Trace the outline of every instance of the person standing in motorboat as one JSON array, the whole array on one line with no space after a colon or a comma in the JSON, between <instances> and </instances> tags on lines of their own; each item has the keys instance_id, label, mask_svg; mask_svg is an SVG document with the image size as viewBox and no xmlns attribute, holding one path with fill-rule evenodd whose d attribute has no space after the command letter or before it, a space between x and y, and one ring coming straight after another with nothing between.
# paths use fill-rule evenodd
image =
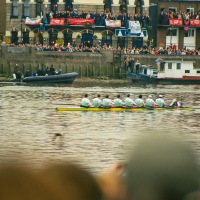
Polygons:
<instances>
[{"instance_id":1,"label":"person standing in motorboat","mask_svg":"<svg viewBox=\"0 0 200 200\"><path fill-rule=\"evenodd\" d=\"M156 99L156 105L157 103L158 107L165 107L167 105L165 103L162 95L158 95L160 96Z\"/></svg>"},{"instance_id":2,"label":"person standing in motorboat","mask_svg":"<svg viewBox=\"0 0 200 200\"><path fill-rule=\"evenodd\" d=\"M98 93L97 97L92 100L92 103L93 107L102 107L102 100L100 99L101 95L99 94Z\"/></svg>"},{"instance_id":3,"label":"person standing in motorboat","mask_svg":"<svg viewBox=\"0 0 200 200\"><path fill-rule=\"evenodd\" d=\"M118 94L116 98L114 99L114 103L116 107L120 107L124 106L124 102L120 99L120 95Z\"/></svg>"},{"instance_id":4,"label":"person standing in motorboat","mask_svg":"<svg viewBox=\"0 0 200 200\"><path fill-rule=\"evenodd\" d=\"M136 104L133 100L133 99L130 98L130 94L127 94L127 96L124 102L125 107L131 107L136 106Z\"/></svg>"},{"instance_id":5,"label":"person standing in motorboat","mask_svg":"<svg viewBox=\"0 0 200 200\"><path fill-rule=\"evenodd\" d=\"M109 100L109 95L105 95L107 96L103 99L102 103L103 105L103 107L108 108L115 106L114 105L113 101L110 99Z\"/></svg>"},{"instance_id":6,"label":"person standing in motorboat","mask_svg":"<svg viewBox=\"0 0 200 200\"><path fill-rule=\"evenodd\" d=\"M83 99L82 97L81 105L79 106L83 107L87 107L86 108L93 106L92 105L89 99L88 98L88 94L86 94L85 94Z\"/></svg>"},{"instance_id":7,"label":"person standing in motorboat","mask_svg":"<svg viewBox=\"0 0 200 200\"><path fill-rule=\"evenodd\" d=\"M144 102L142 98L142 97L141 93L139 96L135 101L137 107L144 107L145 106Z\"/></svg>"},{"instance_id":8,"label":"person standing in motorboat","mask_svg":"<svg viewBox=\"0 0 200 200\"><path fill-rule=\"evenodd\" d=\"M145 106L149 107L153 107L157 106L156 102L153 100L152 95L151 96L150 94L146 100Z\"/></svg>"},{"instance_id":9,"label":"person standing in motorboat","mask_svg":"<svg viewBox=\"0 0 200 200\"><path fill-rule=\"evenodd\" d=\"M163 61L159 56L158 60L157 58L155 62L156 62L158 72L160 72L160 68L162 63L163 63Z\"/></svg>"},{"instance_id":10,"label":"person standing in motorboat","mask_svg":"<svg viewBox=\"0 0 200 200\"><path fill-rule=\"evenodd\" d=\"M140 63L138 59L135 64L136 72L136 74L139 74L140 70Z\"/></svg>"}]
</instances>

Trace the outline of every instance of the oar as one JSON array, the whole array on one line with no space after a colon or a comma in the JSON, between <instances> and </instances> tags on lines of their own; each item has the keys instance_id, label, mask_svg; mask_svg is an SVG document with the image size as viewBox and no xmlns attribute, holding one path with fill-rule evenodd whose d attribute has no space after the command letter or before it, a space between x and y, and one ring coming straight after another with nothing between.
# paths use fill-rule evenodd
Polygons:
<instances>
[{"instance_id":1,"label":"oar","mask_svg":"<svg viewBox=\"0 0 200 200\"><path fill-rule=\"evenodd\" d=\"M65 103L67 104L60 103L62 104L53 104L56 105L67 105L76 106L80 106L80 104L77 104L73 103L75 104L71 103L72 104L68 103Z\"/></svg>"},{"instance_id":2,"label":"oar","mask_svg":"<svg viewBox=\"0 0 200 200\"><path fill-rule=\"evenodd\" d=\"M154 110L156 108L149 106L145 106L142 108L145 108L149 110Z\"/></svg>"}]
</instances>

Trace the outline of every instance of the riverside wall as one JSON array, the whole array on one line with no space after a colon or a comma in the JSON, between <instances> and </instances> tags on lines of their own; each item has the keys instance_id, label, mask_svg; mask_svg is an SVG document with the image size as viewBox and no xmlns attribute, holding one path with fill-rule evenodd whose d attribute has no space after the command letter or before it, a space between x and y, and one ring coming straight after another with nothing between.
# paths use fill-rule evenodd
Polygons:
<instances>
[{"instance_id":1,"label":"riverside wall","mask_svg":"<svg viewBox=\"0 0 200 200\"><path fill-rule=\"evenodd\" d=\"M0 45L0 74L3 74L7 76L12 76L15 68L16 64L18 64L19 68L22 73L25 73L27 69L35 73L38 67L43 68L49 67L53 64L56 69L61 69L62 73L75 72L79 72L79 77L100 78L107 78L122 79L126 78L126 71L123 69L125 57L132 57L136 60L139 59L141 64L146 65L150 65L155 66L155 61L158 57L158 55L124 55L122 51L103 50L99 53L83 52L37 52L34 47L12 47L5 45ZM191 60L195 62L195 66L200 68L200 56L175 56L164 55L160 56L163 60Z\"/></svg>"}]
</instances>

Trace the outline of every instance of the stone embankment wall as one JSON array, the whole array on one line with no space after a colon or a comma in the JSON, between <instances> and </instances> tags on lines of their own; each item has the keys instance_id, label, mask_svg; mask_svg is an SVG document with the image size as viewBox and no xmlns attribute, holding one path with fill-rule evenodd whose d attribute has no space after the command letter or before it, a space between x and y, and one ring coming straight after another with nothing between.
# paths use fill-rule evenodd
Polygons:
<instances>
[{"instance_id":1,"label":"stone embankment wall","mask_svg":"<svg viewBox=\"0 0 200 200\"><path fill-rule=\"evenodd\" d=\"M16 65L17 63L22 73L25 73L27 69L34 73L35 73L38 67L43 68L49 67L53 64L56 69L61 69L62 73L73 72L79 72L79 77L102 78L112 78L121 79L126 78L126 72L123 68L124 64L124 59L127 57L132 57L136 60L139 59L141 64L155 66L155 61L158 57L158 55L125 55L119 51L112 51L106 50L99 53L83 52L37 52L34 47L11 47L4 45L0 45L0 74L4 74L10 76L13 74ZM164 55L160 57L164 60L191 60L196 62L196 67L200 67L200 56L172 56Z\"/></svg>"}]
</instances>

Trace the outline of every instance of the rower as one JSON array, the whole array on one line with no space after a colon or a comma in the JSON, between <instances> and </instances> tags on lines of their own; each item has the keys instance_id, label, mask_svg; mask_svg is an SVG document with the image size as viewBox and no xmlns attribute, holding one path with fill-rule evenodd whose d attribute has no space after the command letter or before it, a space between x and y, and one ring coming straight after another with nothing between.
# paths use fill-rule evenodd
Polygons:
<instances>
[{"instance_id":1,"label":"rower","mask_svg":"<svg viewBox=\"0 0 200 200\"><path fill-rule=\"evenodd\" d=\"M106 95L105 99L104 97L102 104L103 102L103 107L108 108L113 107L114 103L109 99L109 95Z\"/></svg>"},{"instance_id":2,"label":"rower","mask_svg":"<svg viewBox=\"0 0 200 200\"><path fill-rule=\"evenodd\" d=\"M149 95L147 99L146 100L146 104L145 105L149 107L153 107L157 106L156 102L153 100L152 95Z\"/></svg>"},{"instance_id":3,"label":"rower","mask_svg":"<svg viewBox=\"0 0 200 200\"><path fill-rule=\"evenodd\" d=\"M158 106L159 107L165 107L167 105L165 103L162 95L159 95L159 98L156 99L156 103Z\"/></svg>"},{"instance_id":4,"label":"rower","mask_svg":"<svg viewBox=\"0 0 200 200\"><path fill-rule=\"evenodd\" d=\"M142 98L142 95L139 95L139 96L135 101L137 107L144 107L145 103L144 105L144 102Z\"/></svg>"},{"instance_id":5,"label":"rower","mask_svg":"<svg viewBox=\"0 0 200 200\"><path fill-rule=\"evenodd\" d=\"M116 107L120 107L124 106L124 102L120 99L120 95L118 93L117 98L114 99L114 103Z\"/></svg>"},{"instance_id":6,"label":"rower","mask_svg":"<svg viewBox=\"0 0 200 200\"><path fill-rule=\"evenodd\" d=\"M174 108L179 107L182 105L176 100L178 99L173 99L172 104L171 102L170 107L176 107Z\"/></svg>"},{"instance_id":7,"label":"rower","mask_svg":"<svg viewBox=\"0 0 200 200\"><path fill-rule=\"evenodd\" d=\"M136 106L136 103L130 98L130 94L127 94L127 97L124 102L125 102L125 107L131 107Z\"/></svg>"},{"instance_id":8,"label":"rower","mask_svg":"<svg viewBox=\"0 0 200 200\"><path fill-rule=\"evenodd\" d=\"M92 103L93 107L102 107L102 100L99 98L101 97L99 93L96 98L93 99Z\"/></svg>"},{"instance_id":9,"label":"rower","mask_svg":"<svg viewBox=\"0 0 200 200\"><path fill-rule=\"evenodd\" d=\"M80 107L86 107L87 108L92 106L92 105L89 99L88 98L88 94L85 94L83 99L82 99Z\"/></svg>"}]
</instances>

